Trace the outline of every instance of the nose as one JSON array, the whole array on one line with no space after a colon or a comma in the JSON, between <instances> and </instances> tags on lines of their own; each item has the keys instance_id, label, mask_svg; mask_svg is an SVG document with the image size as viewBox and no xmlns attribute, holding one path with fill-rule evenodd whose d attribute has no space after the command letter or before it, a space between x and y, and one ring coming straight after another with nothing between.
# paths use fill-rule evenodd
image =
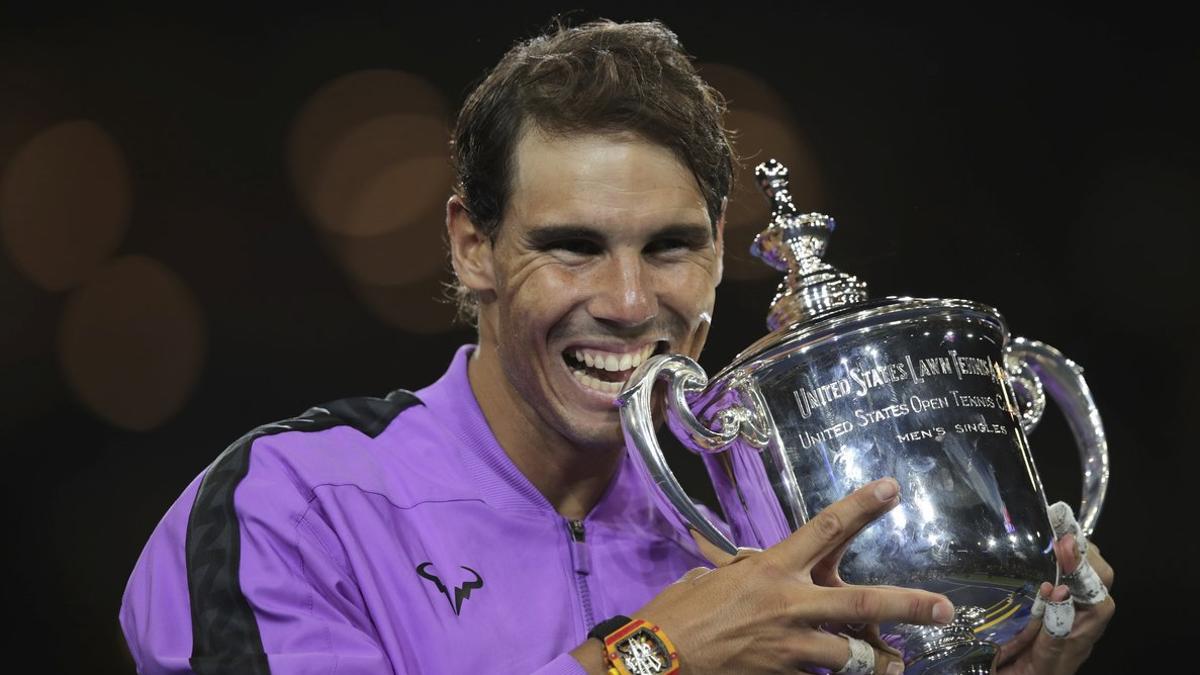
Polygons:
<instances>
[{"instance_id":1,"label":"nose","mask_svg":"<svg viewBox=\"0 0 1200 675\"><path fill-rule=\"evenodd\" d=\"M610 257L599 267L589 311L593 317L602 322L624 327L639 326L655 318L658 312L658 299L653 284L653 273L639 254L622 255L618 254Z\"/></svg>"}]
</instances>

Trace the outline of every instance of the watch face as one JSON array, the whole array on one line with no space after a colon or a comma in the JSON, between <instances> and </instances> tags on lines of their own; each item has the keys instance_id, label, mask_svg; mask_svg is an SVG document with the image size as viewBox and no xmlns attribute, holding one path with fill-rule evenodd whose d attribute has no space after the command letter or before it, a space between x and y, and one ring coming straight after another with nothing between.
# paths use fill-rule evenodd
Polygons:
<instances>
[{"instance_id":1,"label":"watch face","mask_svg":"<svg viewBox=\"0 0 1200 675\"><path fill-rule=\"evenodd\" d=\"M648 629L643 627L616 643L615 647L627 670L634 675L656 675L668 672L672 665L672 660L669 651L655 633Z\"/></svg>"}]
</instances>

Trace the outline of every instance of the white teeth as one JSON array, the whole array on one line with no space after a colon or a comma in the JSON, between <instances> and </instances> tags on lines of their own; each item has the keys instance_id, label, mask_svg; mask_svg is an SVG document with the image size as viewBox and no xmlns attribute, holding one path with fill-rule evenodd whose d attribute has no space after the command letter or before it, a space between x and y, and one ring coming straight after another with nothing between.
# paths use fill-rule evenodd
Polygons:
<instances>
[{"instance_id":1,"label":"white teeth","mask_svg":"<svg viewBox=\"0 0 1200 675\"><path fill-rule=\"evenodd\" d=\"M623 386L621 382L610 382L602 381L587 374L580 370L573 370L572 372L576 379L589 388L608 394L618 394Z\"/></svg>"},{"instance_id":2,"label":"white teeth","mask_svg":"<svg viewBox=\"0 0 1200 675\"><path fill-rule=\"evenodd\" d=\"M624 372L637 367L655 352L656 343L650 343L634 352L619 353L584 349L577 349L573 352L574 360L589 367L612 372Z\"/></svg>"}]
</instances>

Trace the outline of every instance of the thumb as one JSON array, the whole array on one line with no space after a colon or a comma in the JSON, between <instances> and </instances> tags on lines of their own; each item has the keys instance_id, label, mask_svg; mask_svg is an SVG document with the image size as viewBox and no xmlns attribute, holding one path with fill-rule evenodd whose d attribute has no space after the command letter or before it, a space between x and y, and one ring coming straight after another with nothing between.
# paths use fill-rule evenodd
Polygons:
<instances>
[{"instance_id":1,"label":"thumb","mask_svg":"<svg viewBox=\"0 0 1200 675\"><path fill-rule=\"evenodd\" d=\"M1057 663L1063 655L1068 642L1065 638L1051 636L1043 625L1043 629L1038 631L1034 640L1034 644L1030 650L1029 654L1033 667L1033 672L1053 672Z\"/></svg>"}]
</instances>

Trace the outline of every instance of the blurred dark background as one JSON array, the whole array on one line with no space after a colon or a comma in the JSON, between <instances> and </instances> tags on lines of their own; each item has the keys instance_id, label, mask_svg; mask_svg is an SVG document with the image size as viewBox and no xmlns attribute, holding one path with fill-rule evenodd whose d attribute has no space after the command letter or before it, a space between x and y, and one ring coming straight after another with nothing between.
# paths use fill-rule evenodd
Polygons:
<instances>
[{"instance_id":1,"label":"blurred dark background","mask_svg":"<svg viewBox=\"0 0 1200 675\"><path fill-rule=\"evenodd\" d=\"M1114 479L1096 537L1118 572L1119 610L1086 673L1160 666L1190 628L1183 612L1198 589L1194 576L1197 378L1196 225L1200 217L1200 51L1189 21L1139 5L1099 12L1001 7L915 11L909 3L883 11L768 2L705 6L532 3L519 7L389 3L342 8L100 10L9 6L0 13L0 488L6 533L4 601L12 621L10 653L34 654L37 672L129 672L115 620L124 583L148 534L185 485L228 444L253 427L334 398L424 386L440 374L456 346L473 338L438 298L446 273L440 212L449 188L445 128L469 87L517 38L528 37L565 9L569 18L664 19L729 100L747 166L774 155L791 164L800 205L834 215L841 226L830 249L833 262L871 282L872 293L971 298L999 307L1016 333L1048 341L1085 366L1109 432ZM758 336L777 280L743 251L767 212L745 180L731 207L727 271L704 364L712 374ZM1054 412L1031 437L1051 498L1079 499L1079 469L1066 423Z\"/></svg>"}]
</instances>

